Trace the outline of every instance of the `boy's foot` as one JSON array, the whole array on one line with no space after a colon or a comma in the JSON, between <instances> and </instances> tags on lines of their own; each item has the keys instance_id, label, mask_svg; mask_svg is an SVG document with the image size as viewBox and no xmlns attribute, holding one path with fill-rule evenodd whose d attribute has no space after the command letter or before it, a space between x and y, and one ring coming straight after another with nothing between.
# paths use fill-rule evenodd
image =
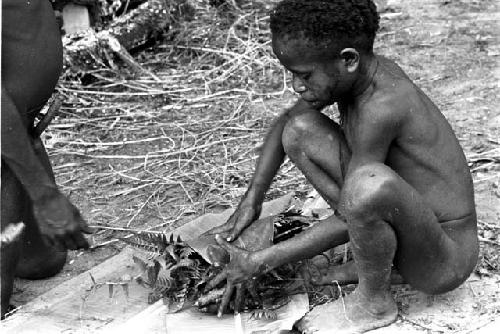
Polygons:
<instances>
[{"instance_id":1,"label":"boy's foot","mask_svg":"<svg viewBox=\"0 0 500 334\"><path fill-rule=\"evenodd\" d=\"M344 264L340 265L328 265L330 264L323 265L317 261L315 261L314 264L317 271L316 273L311 275L311 282L316 285L331 285L335 281L340 284L349 284L358 282L358 276L354 261L350 261Z\"/></svg>"},{"instance_id":2,"label":"boy's foot","mask_svg":"<svg viewBox=\"0 0 500 334\"><path fill-rule=\"evenodd\" d=\"M339 284L353 284L358 283L358 275L356 266L354 261L350 261L344 264L336 265L331 265L324 261L320 261L322 258L317 256L311 260L312 264L310 269L315 269L310 271L311 283L315 285L332 285L335 281ZM391 284L403 284L406 282L401 275L394 268L391 273Z\"/></svg>"},{"instance_id":3,"label":"boy's foot","mask_svg":"<svg viewBox=\"0 0 500 334\"><path fill-rule=\"evenodd\" d=\"M297 323L298 330L303 333L336 333L348 334L355 333L363 333L367 331L386 326L390 324L396 320L398 313L397 307L395 302L389 294L382 300L368 300L356 291L351 294L330 303L324 304L316 307Z\"/></svg>"}]
</instances>

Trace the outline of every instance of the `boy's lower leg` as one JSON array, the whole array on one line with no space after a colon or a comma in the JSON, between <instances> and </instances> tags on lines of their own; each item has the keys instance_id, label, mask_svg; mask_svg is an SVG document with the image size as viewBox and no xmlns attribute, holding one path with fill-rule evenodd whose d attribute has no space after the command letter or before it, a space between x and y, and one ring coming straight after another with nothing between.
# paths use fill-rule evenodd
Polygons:
<instances>
[{"instance_id":1,"label":"boy's lower leg","mask_svg":"<svg viewBox=\"0 0 500 334\"><path fill-rule=\"evenodd\" d=\"M390 293L391 273L392 262L396 248L396 239L395 234L391 227L384 221L374 221L367 224L367 222L354 221L349 227L351 242L351 246L359 277L359 284L356 290L351 294L317 308L308 314L299 324L299 329L306 332L313 332L317 330L322 332L360 333L387 325L395 321L397 314L397 306Z\"/></svg>"}]
</instances>

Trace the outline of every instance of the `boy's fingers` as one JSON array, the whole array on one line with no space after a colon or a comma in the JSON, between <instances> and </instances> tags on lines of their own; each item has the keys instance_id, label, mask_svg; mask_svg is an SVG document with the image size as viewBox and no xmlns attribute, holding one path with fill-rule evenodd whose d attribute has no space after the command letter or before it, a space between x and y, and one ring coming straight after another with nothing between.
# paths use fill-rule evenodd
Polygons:
<instances>
[{"instance_id":1,"label":"boy's fingers","mask_svg":"<svg viewBox=\"0 0 500 334\"><path fill-rule=\"evenodd\" d=\"M236 287L236 293L234 305L234 314L238 314L241 310L243 305L244 290L244 284L242 283L243 284L238 284Z\"/></svg>"},{"instance_id":2,"label":"boy's fingers","mask_svg":"<svg viewBox=\"0 0 500 334\"><path fill-rule=\"evenodd\" d=\"M226 241L221 235L217 234L215 237L217 243L227 251L231 254L232 253L236 253L240 251L240 250L238 247L234 246Z\"/></svg>"},{"instance_id":3,"label":"boy's fingers","mask_svg":"<svg viewBox=\"0 0 500 334\"><path fill-rule=\"evenodd\" d=\"M203 233L207 235L218 234L226 232L229 230L229 227L227 223L226 223L209 230L209 231Z\"/></svg>"},{"instance_id":4,"label":"boy's fingers","mask_svg":"<svg viewBox=\"0 0 500 334\"><path fill-rule=\"evenodd\" d=\"M258 295L254 281L253 281L247 284L247 290L249 291L250 295L254 301L258 301L260 305L260 296Z\"/></svg>"},{"instance_id":5,"label":"boy's fingers","mask_svg":"<svg viewBox=\"0 0 500 334\"><path fill-rule=\"evenodd\" d=\"M205 288L205 291L208 291L213 289L214 288L227 277L227 273L224 269L222 272L217 275L211 280L208 282Z\"/></svg>"},{"instance_id":6,"label":"boy's fingers","mask_svg":"<svg viewBox=\"0 0 500 334\"><path fill-rule=\"evenodd\" d=\"M237 239L246 226L246 224L240 223L236 223L234 227L229 235L227 239L227 241L231 242Z\"/></svg>"},{"instance_id":7,"label":"boy's fingers","mask_svg":"<svg viewBox=\"0 0 500 334\"><path fill-rule=\"evenodd\" d=\"M229 304L230 298L233 292L234 288L231 282L228 282L226 288L222 297L217 316L220 318L223 314L225 310L227 305Z\"/></svg>"}]
</instances>

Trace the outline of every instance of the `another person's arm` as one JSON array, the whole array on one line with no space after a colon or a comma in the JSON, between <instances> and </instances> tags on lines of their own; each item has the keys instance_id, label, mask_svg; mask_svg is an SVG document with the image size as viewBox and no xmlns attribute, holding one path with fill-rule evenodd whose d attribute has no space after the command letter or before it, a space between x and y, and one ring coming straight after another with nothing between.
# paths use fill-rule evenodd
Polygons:
<instances>
[{"instance_id":1,"label":"another person's arm","mask_svg":"<svg viewBox=\"0 0 500 334\"><path fill-rule=\"evenodd\" d=\"M32 202L34 216L39 226L41 233L47 237L52 243L68 249L88 248L88 243L81 232L89 233L93 232L87 225L76 208L71 203L58 189L55 183L36 155L30 139L16 106L6 91L2 87L1 96L1 152L2 162L8 165L22 185Z\"/></svg>"},{"instance_id":2,"label":"another person's arm","mask_svg":"<svg viewBox=\"0 0 500 334\"><path fill-rule=\"evenodd\" d=\"M31 200L35 202L43 197L46 193L58 188L43 166L36 155L27 132L17 108L3 87L1 93L1 152L2 160L9 166L23 186Z\"/></svg>"}]
</instances>

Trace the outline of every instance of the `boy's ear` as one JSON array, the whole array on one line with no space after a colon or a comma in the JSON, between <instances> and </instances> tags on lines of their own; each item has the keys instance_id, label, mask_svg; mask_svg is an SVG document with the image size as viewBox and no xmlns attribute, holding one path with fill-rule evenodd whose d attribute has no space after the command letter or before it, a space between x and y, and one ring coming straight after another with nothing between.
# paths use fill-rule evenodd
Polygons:
<instances>
[{"instance_id":1,"label":"boy's ear","mask_svg":"<svg viewBox=\"0 0 500 334\"><path fill-rule=\"evenodd\" d=\"M348 72L352 73L356 71L359 65L360 56L358 51L354 48L344 48L340 53L341 58L344 60L345 65Z\"/></svg>"}]
</instances>

